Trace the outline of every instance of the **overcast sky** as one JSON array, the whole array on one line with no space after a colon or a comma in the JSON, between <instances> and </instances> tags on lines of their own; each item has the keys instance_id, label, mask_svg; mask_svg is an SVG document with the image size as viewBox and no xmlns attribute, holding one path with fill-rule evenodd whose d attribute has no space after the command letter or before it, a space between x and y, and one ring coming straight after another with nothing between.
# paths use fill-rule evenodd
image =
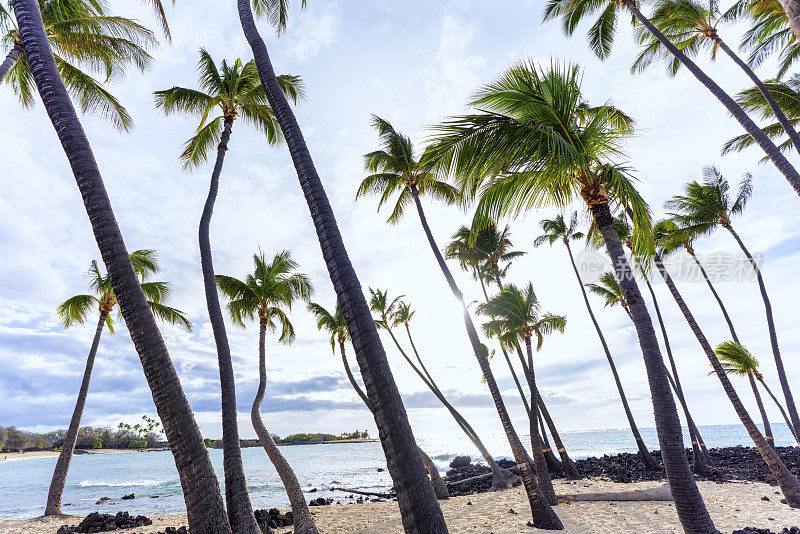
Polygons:
<instances>
[{"instance_id":1,"label":"overcast sky","mask_svg":"<svg viewBox=\"0 0 800 534\"><path fill-rule=\"evenodd\" d=\"M638 134L628 145L629 161L656 216L663 215L663 203L709 164L719 165L733 183L746 171L754 174L754 194L745 214L733 223L753 253L761 254L787 372L794 388L800 387L800 332L796 327L799 199L771 164L760 164L757 150L721 158L720 145L741 130L720 104L685 71L671 79L660 64L633 78L628 69L636 51L624 16L612 58L603 64L588 51L583 31L567 39L557 23L541 25L542 1L311 1L307 11L294 13L288 32L278 39L262 24L277 72L303 76L308 96L295 109L362 284L406 295L417 311L414 327L419 349L436 379L483 433L496 433L500 426L465 334L459 310L444 282L413 211L396 226L388 226L373 197L354 202L355 189L365 175L361 155L378 147L369 115L378 113L422 146L432 124L464 111L471 92L521 59L573 61L584 66L583 91L595 105L610 100L637 120ZM0 424L45 431L68 425L94 328L94 314L84 326L64 331L53 313L58 303L85 290L88 264L99 255L75 182L42 106L21 110L8 85L0 86L0 159L4 167L0 177ZM181 0L167 11L175 42L154 50L155 64L146 74L133 73L112 89L134 116L136 130L124 135L93 116L82 118L129 250L156 248L163 268L158 278L173 284L173 304L191 315L193 333L166 326L161 330L204 435L220 437L218 369L203 293L196 229L207 192L211 164L183 173L177 154L198 123L193 117L165 116L153 107L153 91L178 85L196 87L198 49L204 46L216 60L251 57L232 1ZM210 234L217 273L243 277L252 268L252 254L260 248L269 256L287 248L315 284L314 300L332 309L335 298L286 147L271 148L244 124L235 123ZM619 428L627 426L607 364L589 320L563 247L532 249L540 220L558 213L553 207L510 221L514 245L529 254L515 262L508 277L517 284L532 282L546 311L567 315L567 332L548 339L537 358L537 379L558 424L565 430ZM279 345L271 334L267 349L269 383L263 409L269 430L279 433L375 428L346 379L341 362L302 305L291 313L298 339L290 346ZM87 425L114 425L156 412L141 367L124 326L112 336L103 333L83 421ZM663 283L655 283L690 406L699 424L735 423L737 418ZM592 298L640 426L653 426L652 407L635 331L622 309L607 309ZM717 285L744 343L760 358L767 381L779 391L757 284L752 281ZM385 338L385 347L416 433L457 432L456 426ZM247 415L257 384L257 328L229 326L243 437L255 437ZM714 345L728 338L727 330L705 284L683 280L679 287ZM470 215L424 200L429 220L441 248ZM748 87L746 77L722 57L715 63L699 61L730 93ZM501 356L492 362L512 413L524 430L521 404ZM695 246L701 254L737 253L735 241L721 230ZM119 14L136 17L154 26L150 13L127 2L112 2ZM452 266L468 300L480 299L480 287ZM747 383L735 380L747 405L756 410ZM738 43L739 29L721 29L728 42ZM775 70L768 64L759 74L770 78ZM780 415L768 404L773 421Z\"/></svg>"}]
</instances>

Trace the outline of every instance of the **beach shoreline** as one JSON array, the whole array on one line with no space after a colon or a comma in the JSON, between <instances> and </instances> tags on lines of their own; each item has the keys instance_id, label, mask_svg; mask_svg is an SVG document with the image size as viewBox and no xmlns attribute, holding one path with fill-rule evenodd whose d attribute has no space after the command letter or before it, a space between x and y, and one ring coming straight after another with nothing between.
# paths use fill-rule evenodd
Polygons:
<instances>
[{"instance_id":1,"label":"beach shoreline","mask_svg":"<svg viewBox=\"0 0 800 534\"><path fill-rule=\"evenodd\" d=\"M781 503L777 488L764 483L735 481L720 483L701 481L698 485L718 529L725 534L749 526L777 531L800 524L800 511ZM556 510L564 525L566 534L629 532L661 534L682 532L673 503L661 501L623 502L567 502L559 503ZM531 518L524 490L519 487L510 490L455 497L440 502L450 532L470 532L504 534L535 531L526 525ZM395 501L329 505L311 508L321 532L336 534L399 534L403 532L398 506ZM563 494L627 491L656 488L661 482L614 483L597 477L573 482L560 480L554 481L556 493ZM76 515L18 520L0 520L0 534L53 534L62 524L75 525L82 519ZM150 515L153 525L132 529L138 534L154 534L167 528L186 525L186 514ZM116 513L119 508L99 509L102 513Z\"/></svg>"},{"instance_id":2,"label":"beach shoreline","mask_svg":"<svg viewBox=\"0 0 800 534\"><path fill-rule=\"evenodd\" d=\"M23 453L17 452L0 452L0 463L47 458L55 458L59 456L60 451L50 450L44 451L28 451ZM170 449L164 448L149 448L145 449L76 449L74 455L87 455L108 454L164 451Z\"/></svg>"}]
</instances>

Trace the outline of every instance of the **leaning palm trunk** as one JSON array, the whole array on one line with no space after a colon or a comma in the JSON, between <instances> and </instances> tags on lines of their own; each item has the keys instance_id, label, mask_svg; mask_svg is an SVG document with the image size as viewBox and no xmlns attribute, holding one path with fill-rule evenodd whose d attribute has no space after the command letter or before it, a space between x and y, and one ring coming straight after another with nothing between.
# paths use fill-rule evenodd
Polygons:
<instances>
[{"instance_id":1,"label":"leaning palm trunk","mask_svg":"<svg viewBox=\"0 0 800 534\"><path fill-rule=\"evenodd\" d=\"M602 346L613 376L624 411L636 443L639 452L639 456L646 468L653 470L660 470L661 468L652 456L640 435L639 431L632 414L622 384L609 348L589 301L569 244L565 242L569 257L575 274L580 287L584 302L599 339Z\"/></svg>"},{"instance_id":2,"label":"leaning palm trunk","mask_svg":"<svg viewBox=\"0 0 800 534\"><path fill-rule=\"evenodd\" d=\"M649 19L643 15L633 0L621 0L639 22L682 64L716 97L761 148L784 176L796 192L800 196L800 175L770 138L766 135L737 103L727 93L653 25Z\"/></svg>"},{"instance_id":3,"label":"leaning palm trunk","mask_svg":"<svg viewBox=\"0 0 800 534\"><path fill-rule=\"evenodd\" d=\"M682 297L658 254L654 258L656 266L663 278L679 308L708 358L716 375L741 421L776 480L789 504L796 507L800 506L800 481L789 471L758 429L743 404L708 341Z\"/></svg>"},{"instance_id":4,"label":"leaning palm trunk","mask_svg":"<svg viewBox=\"0 0 800 534\"><path fill-rule=\"evenodd\" d=\"M721 298L715 288L711 280L702 264L697 257L693 249L687 246L686 250L693 259L701 274L706 282L722 313L733 339L736 343L740 343L731 319L725 306Z\"/></svg>"},{"instance_id":5,"label":"leaning palm trunk","mask_svg":"<svg viewBox=\"0 0 800 534\"><path fill-rule=\"evenodd\" d=\"M537 412L537 417L539 432L542 439L543 450L549 471L551 475L562 476L564 473L562 463L557 459L552 451L551 445L547 436L547 430L540 408ZM541 397L537 392L537 400Z\"/></svg>"},{"instance_id":6,"label":"leaning palm trunk","mask_svg":"<svg viewBox=\"0 0 800 534\"><path fill-rule=\"evenodd\" d=\"M84 373L79 393L73 413L54 471L48 493L47 502L44 515L61 515L61 500L69 467L77 439L81 420L90 382L92 371L97 350L108 312L101 311L97 327L87 359Z\"/></svg>"},{"instance_id":7,"label":"leaning palm trunk","mask_svg":"<svg viewBox=\"0 0 800 534\"><path fill-rule=\"evenodd\" d=\"M794 127L779 106L770 92L761 80L753 71L748 64L744 61L715 33L712 38L721 49L733 60L736 65L740 67L751 80L762 95L794 146L797 151L800 152L800 137Z\"/></svg>"},{"instance_id":8,"label":"leaning palm trunk","mask_svg":"<svg viewBox=\"0 0 800 534\"><path fill-rule=\"evenodd\" d=\"M763 379L763 378L760 374L756 377L772 399L780 411L784 419L785 423L793 436L797 435L783 407L767 385Z\"/></svg>"},{"instance_id":9,"label":"leaning palm trunk","mask_svg":"<svg viewBox=\"0 0 800 534\"><path fill-rule=\"evenodd\" d=\"M283 133L314 223L324 260L348 326L367 393L375 408L374 417L387 461L387 467L397 489L397 495L403 526L407 532L443 533L447 531L444 518L428 479L398 390L360 284L348 256L331 207L296 119L280 87L272 65L267 48L255 25L250 0L236 0L244 34L251 48L265 92Z\"/></svg>"},{"instance_id":10,"label":"leaning palm trunk","mask_svg":"<svg viewBox=\"0 0 800 534\"><path fill-rule=\"evenodd\" d=\"M651 297L664 341L665 348L672 371L672 375L668 375L671 384L678 398L684 412L690 434L691 443L693 452L693 466L695 474L702 475L708 473L708 467L712 465L711 459L700 434L689 411L680 381L675 360L673 356L666 328L655 293L648 277L644 278Z\"/></svg>"},{"instance_id":11,"label":"leaning palm trunk","mask_svg":"<svg viewBox=\"0 0 800 534\"><path fill-rule=\"evenodd\" d=\"M496 491L508 488L519 481L518 477L500 467L490 454L474 429L446 398L426 369L412 341L411 343L422 370L416 366L399 343L387 323L387 330L398 349L406 361L434 395L446 408L466 435L479 451L492 471L492 490ZM411 340L410 329L407 324L406 326L410 341Z\"/></svg>"},{"instance_id":12,"label":"leaning palm trunk","mask_svg":"<svg viewBox=\"0 0 800 534\"><path fill-rule=\"evenodd\" d=\"M27 59L43 103L68 158L85 206L103 260L110 276L114 292L142 365L156 408L174 457L186 503L189 526L194 534L213 534L230 532L219 487L204 443L156 323L133 268L89 143L58 72L37 4L35 0L14 0L13 5Z\"/></svg>"},{"instance_id":13,"label":"leaning palm trunk","mask_svg":"<svg viewBox=\"0 0 800 534\"><path fill-rule=\"evenodd\" d=\"M539 410L537 417L541 419L541 412L545 412L545 419L552 435L561 459L560 465L548 445L544 452L548 465L552 468L557 467L556 471L560 474L566 474L567 479L574 480L580 479L581 477L570 457L569 457L553 421L548 412L541 396L537 393L537 402ZM501 344L502 351L509 367L526 409L529 420L534 416L517 378L515 370L508 355L505 347ZM492 264L495 282L500 290L504 289L498 265ZM530 371L521 355L519 347L517 347L526 379ZM541 433L546 442L546 432L543 424ZM484 295L488 304L489 299L484 287Z\"/></svg>"},{"instance_id":14,"label":"leaning palm trunk","mask_svg":"<svg viewBox=\"0 0 800 534\"><path fill-rule=\"evenodd\" d=\"M14 43L13 47L6 57L2 64L0 64L0 83L2 83L16 64L24 56L24 50L21 43Z\"/></svg>"},{"instance_id":15,"label":"leaning palm trunk","mask_svg":"<svg viewBox=\"0 0 800 534\"><path fill-rule=\"evenodd\" d=\"M791 419L793 428L800 429L800 417L792 394L784 367L777 338L777 334L774 322L771 303L767 293L762 275L758 264L731 225L723 225L732 235L750 262L754 270L765 309L765 313L772 350L780 383L783 391L787 410Z\"/></svg>"},{"instance_id":16,"label":"leaning palm trunk","mask_svg":"<svg viewBox=\"0 0 800 534\"><path fill-rule=\"evenodd\" d=\"M209 192L202 215L199 227L199 244L206 302L217 351L221 390L223 458L224 476L228 518L233 531L238 534L260 534L260 529L255 519L247 490L246 481L242 462L239 436L234 374L230 350L215 280L212 251L210 241L210 225L219 186L219 181L235 116L229 115L224 118L224 127L218 147L217 157L211 178Z\"/></svg>"},{"instance_id":17,"label":"leaning palm trunk","mask_svg":"<svg viewBox=\"0 0 800 534\"><path fill-rule=\"evenodd\" d=\"M768 444L774 448L774 439L768 417L762 401L761 396L758 390L756 382L752 372L748 372L748 379L755 397L756 403L763 422L765 438Z\"/></svg>"},{"instance_id":18,"label":"leaning palm trunk","mask_svg":"<svg viewBox=\"0 0 800 534\"><path fill-rule=\"evenodd\" d=\"M798 41L800 41L800 0L779 0L788 19L789 26Z\"/></svg>"},{"instance_id":19,"label":"leaning palm trunk","mask_svg":"<svg viewBox=\"0 0 800 534\"><path fill-rule=\"evenodd\" d=\"M547 500L534 475L533 463L523 446L512 424L492 371L485 351L459 289L436 243L428 224L415 185L411 189L422 227L439 266L454 296L462 306L464 323L473 351L489 390L516 461L520 469L520 473L531 508L533 526L548 530L563 530L563 525Z\"/></svg>"},{"instance_id":20,"label":"leaning palm trunk","mask_svg":"<svg viewBox=\"0 0 800 534\"><path fill-rule=\"evenodd\" d=\"M426 469L430 477L434 492L438 500L442 500L449 499L449 491L436 466L427 454L419 447L419 452ZM339 343L342 360L346 374L352 386L367 408L373 413L373 410L370 402L366 395L356 381L349 366L346 355L344 343Z\"/></svg>"},{"instance_id":21,"label":"leaning palm trunk","mask_svg":"<svg viewBox=\"0 0 800 534\"><path fill-rule=\"evenodd\" d=\"M678 516L686 532L717 534L716 529L694 480L684 447L681 425L674 400L672 396L666 370L649 313L623 249L607 199L589 194L584 196L595 223L602 236L617 279L622 289L636 329L645 365L652 398L656 427L661 448L661 457L666 471Z\"/></svg>"},{"instance_id":22,"label":"leaning palm trunk","mask_svg":"<svg viewBox=\"0 0 800 534\"><path fill-rule=\"evenodd\" d=\"M260 412L266 388L266 364L265 359L266 331L267 321L263 317L260 321L259 344L259 384L256 396L251 409L251 421L258 437L270 460L273 464L283 484L290 502L294 518L294 534L317 534L318 531L310 512L300 485L291 467L278 448L264 424Z\"/></svg>"}]
</instances>

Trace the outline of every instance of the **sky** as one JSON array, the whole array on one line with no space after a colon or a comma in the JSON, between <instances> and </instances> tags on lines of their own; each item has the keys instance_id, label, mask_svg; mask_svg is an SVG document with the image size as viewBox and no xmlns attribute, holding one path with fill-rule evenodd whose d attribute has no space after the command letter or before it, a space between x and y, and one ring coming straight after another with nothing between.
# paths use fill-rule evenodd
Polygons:
<instances>
[{"instance_id":1,"label":"sky","mask_svg":"<svg viewBox=\"0 0 800 534\"><path fill-rule=\"evenodd\" d=\"M422 147L433 124L468 110L470 94L524 58L546 66L553 60L582 65L584 94L594 104L610 101L637 120L637 133L627 144L625 152L656 218L664 215L663 204L688 181L701 178L704 165L717 165L733 183L745 172L753 173L754 194L744 213L733 224L752 252L760 255L788 375L795 390L800 391L800 332L795 326L800 201L773 165L760 163L758 150L720 157L721 144L741 131L721 105L686 71L671 79L659 63L636 77L628 73L637 48L623 19L612 56L602 63L587 49L583 26L572 39L564 36L558 23L541 23L543 1L313 1L306 11L293 11L288 31L278 39L261 23L277 73L302 75L308 95L295 109L362 286L404 295L417 311L412 327L417 346L441 388L482 434L499 433L499 422L467 339L457 302L451 296L413 212L391 226L374 198L354 199L357 186L366 175L361 156L378 147L370 116L377 113ZM110 87L134 116L135 130L122 134L95 116L81 116L129 250L157 248L162 269L156 278L172 284L172 304L192 317L192 333L166 325L160 329L202 432L220 438L219 381L213 338L205 306L196 231L206 194L212 162L185 173L177 156L199 122L196 118L164 114L154 108L152 92L174 86L196 87L198 50L204 47L217 61L251 57L232 2L180 0L167 11L174 41L153 50L154 64L145 74L134 72ZM40 103L28 111L21 108L7 84L0 87L0 162L0 423L41 432L68 426L94 329L94 314L85 325L64 330L53 313L60 302L86 290L86 270L99 253L68 163ZM260 249L268 256L288 249L314 284L314 301L333 309L334 294L286 146L273 147L238 121L230 141L211 230L216 273L243 277L252 269L252 255ZM551 206L508 221L515 247L528 253L513 263L508 280L521 285L532 281L545 311L567 315L566 333L550 336L535 357L538 383L558 426L564 430L623 428L627 425L613 381L562 246L532 248L541 221L560 212ZM298 336L292 345L281 345L273 334L267 340L268 386L263 408L265 422L272 433L376 431L371 417L349 385L340 359L303 305L296 305L290 315ZM114 425L156 412L131 340L121 322L114 336L103 333L83 419L85 426ZM738 420L703 354L662 283L654 282L691 411L698 424L734 424ZM654 427L651 400L635 331L624 312L591 298L640 427ZM760 359L767 382L779 391L758 287L753 280L716 284L744 343ZM458 432L455 423L403 361L388 337L382 339L416 435ZM242 438L254 438L248 412L258 383L257 324L242 328L229 324ZM728 339L728 331L705 284L679 276L679 287L713 345ZM423 199L425 210L440 248L471 214ZM702 55L699 63L731 94L748 86L748 79L722 56L714 64ZM504 361L499 355L491 362L514 420L525 430L524 411ZM695 244L710 265L739 251L731 236L721 230ZM131 2L115 1L115 12L157 27L149 12ZM481 299L480 287L454 263L450 265L468 301ZM746 380L733 379L752 415L757 413ZM721 28L726 41L737 44L742 28ZM768 79L776 70L769 62L758 74ZM781 416L766 403L773 422ZM354 354L348 344L351 366L357 372Z\"/></svg>"}]
</instances>

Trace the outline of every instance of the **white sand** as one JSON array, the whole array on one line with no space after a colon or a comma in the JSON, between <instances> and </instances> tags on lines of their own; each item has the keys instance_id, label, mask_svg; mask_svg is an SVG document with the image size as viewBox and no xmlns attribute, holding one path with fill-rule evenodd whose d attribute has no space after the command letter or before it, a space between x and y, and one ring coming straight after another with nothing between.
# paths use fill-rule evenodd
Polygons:
<instances>
[{"instance_id":1,"label":"white sand","mask_svg":"<svg viewBox=\"0 0 800 534\"><path fill-rule=\"evenodd\" d=\"M762 483L727 483L699 482L700 489L717 528L725 534L750 525L779 532L783 527L800 526L800 512L780 503L781 496L774 494L778 489ZM564 532L570 534L633 532L659 534L682 533L672 502L577 502L560 504L556 510L565 527ZM523 489L517 488L508 491L453 498L441 502L450 533L488 533L501 534L543 532L526 526L530 513ZM396 502L321 506L312 508L321 533L337 533L390 534L403 532ZM0 534L53 534L61 524L77 524L80 518L60 518L0 521ZM627 491L659 486L660 482L644 482L632 484L620 484L594 479L572 483L555 481L556 492L561 494L609 491ZM185 514L150 516L154 521L153 526L122 531L151 534L170 526L186 525ZM287 527L276 530L281 533L292 531ZM770 501L761 501L762 496L770 497ZM519 514L509 514L510 507Z\"/></svg>"}]
</instances>

